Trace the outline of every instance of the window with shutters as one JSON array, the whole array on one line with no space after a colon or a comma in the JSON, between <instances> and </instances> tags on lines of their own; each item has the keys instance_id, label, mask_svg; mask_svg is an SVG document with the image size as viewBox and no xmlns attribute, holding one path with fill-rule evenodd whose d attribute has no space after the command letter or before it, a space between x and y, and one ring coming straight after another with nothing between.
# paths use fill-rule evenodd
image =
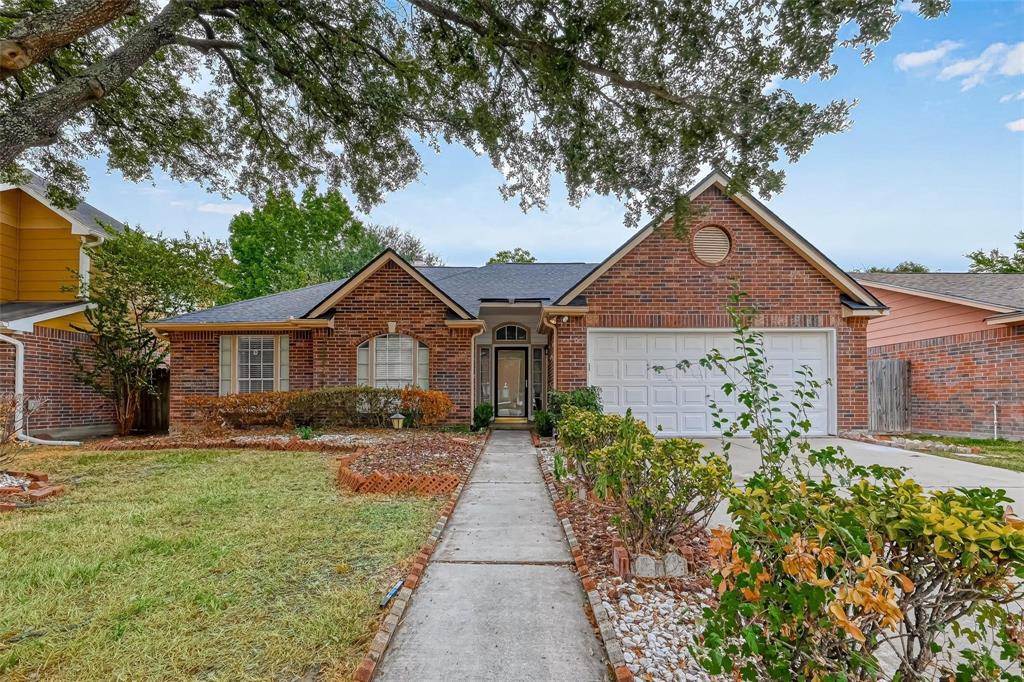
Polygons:
<instances>
[{"instance_id":1,"label":"window with shutters","mask_svg":"<svg viewBox=\"0 0 1024 682\"><path fill-rule=\"evenodd\" d=\"M385 388L403 388L409 386L415 386L425 389L429 388L429 351L426 345L408 336L396 334L384 334L369 340L359 345L356 350L356 376L357 384Z\"/></svg>"},{"instance_id":2,"label":"window with shutters","mask_svg":"<svg viewBox=\"0 0 1024 682\"><path fill-rule=\"evenodd\" d=\"M273 336L239 336L237 340L237 389L239 393L247 393L270 392L275 390L275 345Z\"/></svg>"}]
</instances>

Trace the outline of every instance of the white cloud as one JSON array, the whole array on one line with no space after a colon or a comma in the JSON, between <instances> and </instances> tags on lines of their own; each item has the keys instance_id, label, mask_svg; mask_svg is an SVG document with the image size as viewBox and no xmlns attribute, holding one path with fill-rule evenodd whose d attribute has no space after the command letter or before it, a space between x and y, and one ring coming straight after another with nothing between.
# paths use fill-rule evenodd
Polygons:
<instances>
[{"instance_id":1,"label":"white cloud","mask_svg":"<svg viewBox=\"0 0 1024 682\"><path fill-rule=\"evenodd\" d=\"M1006 126L1007 129L1014 132L1024 132L1024 117L1007 123Z\"/></svg>"},{"instance_id":2,"label":"white cloud","mask_svg":"<svg viewBox=\"0 0 1024 682\"><path fill-rule=\"evenodd\" d=\"M940 80L959 78L962 92L968 90L982 83L990 73L995 72L1007 76L1012 76L1024 74L1024 42L1012 46L999 42L990 45L977 57L973 59L961 60L948 65L941 70L938 76Z\"/></svg>"},{"instance_id":3,"label":"white cloud","mask_svg":"<svg viewBox=\"0 0 1024 682\"><path fill-rule=\"evenodd\" d=\"M250 210L251 205L235 202L209 202L199 204L197 210L204 213L212 213L226 215L234 215L243 211Z\"/></svg>"},{"instance_id":4,"label":"white cloud","mask_svg":"<svg viewBox=\"0 0 1024 682\"><path fill-rule=\"evenodd\" d=\"M1003 64L1000 69L1000 74L1008 76L1012 76L1024 74L1024 42L1021 42L1010 49Z\"/></svg>"},{"instance_id":5,"label":"white cloud","mask_svg":"<svg viewBox=\"0 0 1024 682\"><path fill-rule=\"evenodd\" d=\"M934 48L924 51L901 53L897 55L894 61L897 68L902 71L920 67L937 62L945 57L946 55L962 46L962 43L956 41L946 40L940 43Z\"/></svg>"},{"instance_id":6,"label":"white cloud","mask_svg":"<svg viewBox=\"0 0 1024 682\"><path fill-rule=\"evenodd\" d=\"M1006 103L1012 101L1017 101L1024 100L1024 90L1016 93L1012 93L1002 96L999 100L1000 103Z\"/></svg>"}]
</instances>

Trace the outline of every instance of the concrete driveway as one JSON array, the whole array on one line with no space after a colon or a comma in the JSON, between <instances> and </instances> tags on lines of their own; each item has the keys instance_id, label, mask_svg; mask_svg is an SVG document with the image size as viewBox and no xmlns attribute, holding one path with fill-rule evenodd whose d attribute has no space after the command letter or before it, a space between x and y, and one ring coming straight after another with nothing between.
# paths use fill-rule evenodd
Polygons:
<instances>
[{"instance_id":1,"label":"concrete driveway","mask_svg":"<svg viewBox=\"0 0 1024 682\"><path fill-rule=\"evenodd\" d=\"M841 446L847 455L860 464L877 464L907 468L909 476L926 488L939 489L958 487L989 487L995 489L1004 489L1009 497L1023 502L1016 511L1024 511L1024 474L989 466L940 457L933 455L838 438L810 438L811 443L816 447L831 445ZM729 452L736 483L742 483L760 466L760 455L752 441L748 439L737 439ZM721 443L718 438L697 439L710 451L721 452ZM716 512L711 522L712 527L730 522L722 506Z\"/></svg>"}]
</instances>

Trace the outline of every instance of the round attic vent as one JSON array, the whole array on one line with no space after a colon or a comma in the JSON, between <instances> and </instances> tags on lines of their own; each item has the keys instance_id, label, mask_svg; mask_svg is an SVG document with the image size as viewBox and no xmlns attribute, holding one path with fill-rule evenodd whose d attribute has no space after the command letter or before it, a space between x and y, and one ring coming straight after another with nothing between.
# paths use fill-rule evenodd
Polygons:
<instances>
[{"instance_id":1,"label":"round attic vent","mask_svg":"<svg viewBox=\"0 0 1024 682\"><path fill-rule=\"evenodd\" d=\"M714 225L709 225L700 228L693 233L692 250L697 259L706 264L713 265L719 264L727 258L731 250L731 239L728 233L721 227Z\"/></svg>"}]
</instances>

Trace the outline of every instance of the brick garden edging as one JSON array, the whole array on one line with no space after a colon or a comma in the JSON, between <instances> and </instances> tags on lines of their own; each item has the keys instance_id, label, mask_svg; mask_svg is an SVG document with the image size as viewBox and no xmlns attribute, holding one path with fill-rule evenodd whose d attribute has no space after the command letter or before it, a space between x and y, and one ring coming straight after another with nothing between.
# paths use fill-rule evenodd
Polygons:
<instances>
[{"instance_id":1,"label":"brick garden edging","mask_svg":"<svg viewBox=\"0 0 1024 682\"><path fill-rule=\"evenodd\" d=\"M544 469L542 454L538 451L537 458L548 492L564 533L592 613L609 662L617 682L631 682L635 679L633 674L626 666L621 644L597 591L596 579L590 574L590 569L571 524L565 504L558 495L552 475Z\"/></svg>"},{"instance_id":2,"label":"brick garden edging","mask_svg":"<svg viewBox=\"0 0 1024 682\"><path fill-rule=\"evenodd\" d=\"M384 654L411 600L414 591L418 586L428 563L458 503L466 483L470 478L491 435L490 431L478 448L473 465L461 480L455 476L456 484L449 496L449 500L425 543L414 559L412 567L403 584L401 589L394 599L387 615L381 623L375 636L371 642L370 649L356 670L354 678L357 682L369 682L374 676L377 666ZM352 472L346 467L362 453L356 453L342 460L339 469L339 486L343 469Z\"/></svg>"},{"instance_id":3,"label":"brick garden edging","mask_svg":"<svg viewBox=\"0 0 1024 682\"><path fill-rule=\"evenodd\" d=\"M348 465L355 461L365 453L365 448L359 448L349 456L339 458L339 466L336 482L339 487L343 487L356 493L367 494L373 493L392 494L414 493L431 496L450 495L459 486L462 479L458 475L452 474L420 475L395 472L384 472L375 470L366 475L353 471Z\"/></svg>"},{"instance_id":4,"label":"brick garden edging","mask_svg":"<svg viewBox=\"0 0 1024 682\"><path fill-rule=\"evenodd\" d=\"M30 480L29 489L25 490L20 487L0 487L0 497L12 497L24 500L28 502L37 502L63 494L65 489L63 485L49 485L48 480L48 474L34 471L30 472L12 471L5 472L17 478ZM15 511L18 507L16 503L10 502L0 502L0 512L9 511Z\"/></svg>"}]
</instances>

